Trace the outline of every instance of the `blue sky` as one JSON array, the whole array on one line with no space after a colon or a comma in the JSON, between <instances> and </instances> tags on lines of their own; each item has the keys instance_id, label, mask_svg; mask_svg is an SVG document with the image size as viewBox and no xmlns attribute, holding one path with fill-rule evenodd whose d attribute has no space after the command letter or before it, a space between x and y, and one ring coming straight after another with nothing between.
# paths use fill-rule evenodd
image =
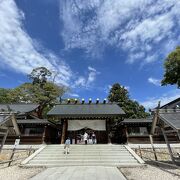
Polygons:
<instances>
[{"instance_id":1,"label":"blue sky","mask_svg":"<svg viewBox=\"0 0 180 180\"><path fill-rule=\"evenodd\" d=\"M57 84L61 84L70 87L70 91L66 95L66 97L92 99L100 98L101 99L106 98L110 87L114 83L118 82L127 88L131 97L147 107L155 107L160 99L163 104L180 96L180 91L174 86L160 87L160 81L163 76L163 63L168 53L175 49L176 45L180 45L180 36L179 32L180 28L180 0L125 0L88 0L0 0L0 55L0 87L9 88L13 88L23 83L28 81L27 74L31 72L33 68L44 66L51 70Z\"/></svg>"}]
</instances>

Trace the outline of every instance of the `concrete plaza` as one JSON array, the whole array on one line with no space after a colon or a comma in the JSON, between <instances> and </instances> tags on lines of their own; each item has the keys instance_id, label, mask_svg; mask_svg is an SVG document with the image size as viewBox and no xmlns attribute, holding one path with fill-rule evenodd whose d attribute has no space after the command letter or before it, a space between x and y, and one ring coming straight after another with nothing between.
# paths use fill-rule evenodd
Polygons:
<instances>
[{"instance_id":1,"label":"concrete plaza","mask_svg":"<svg viewBox=\"0 0 180 180\"><path fill-rule=\"evenodd\" d=\"M35 176L36 177L31 178L31 180L93 180L126 180L126 179L120 171L115 167L111 167L95 166L73 166L69 167L59 167L49 168Z\"/></svg>"}]
</instances>

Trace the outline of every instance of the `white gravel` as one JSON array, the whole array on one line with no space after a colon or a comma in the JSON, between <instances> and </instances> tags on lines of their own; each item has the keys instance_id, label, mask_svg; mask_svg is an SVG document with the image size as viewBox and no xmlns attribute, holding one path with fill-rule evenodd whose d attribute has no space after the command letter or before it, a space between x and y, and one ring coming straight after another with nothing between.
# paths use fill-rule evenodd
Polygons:
<instances>
[{"instance_id":1,"label":"white gravel","mask_svg":"<svg viewBox=\"0 0 180 180\"><path fill-rule=\"evenodd\" d=\"M45 169L41 168L22 168L18 166L22 160L26 158L27 158L28 152L19 150L18 149L15 153L13 160L14 159L23 158L23 159L14 161L12 162L10 167L6 167L8 166L7 162L6 164L0 164L0 180L26 180L32 177L37 174L43 170ZM0 161L4 161L9 160L12 152L12 150L3 150L0 155Z\"/></svg>"},{"instance_id":2,"label":"white gravel","mask_svg":"<svg viewBox=\"0 0 180 180\"><path fill-rule=\"evenodd\" d=\"M128 180L179 180L180 178L180 169L176 169L166 168L162 166L159 167L155 166L147 165L147 166L131 168L119 168L120 170L125 176Z\"/></svg>"},{"instance_id":3,"label":"white gravel","mask_svg":"<svg viewBox=\"0 0 180 180\"><path fill-rule=\"evenodd\" d=\"M150 160L146 161L148 159L144 159L147 164L146 166L137 167L131 168L119 168L122 173L126 176L128 180L180 180L180 169L176 168L173 168L169 166L161 165L160 164L158 165L155 164L151 161ZM171 162L170 156L167 154L162 154L164 153L168 153L168 152L167 148L163 148L159 149L156 149L156 152L161 152L156 154L159 161L167 162ZM144 151L143 152L143 148L141 153L143 156L148 158L154 160L154 154L150 152ZM173 150L174 154L175 154L180 151L180 149L178 148L173 148ZM140 155L139 151L136 150L136 152L139 156ZM146 149L149 150L153 150L151 149Z\"/></svg>"},{"instance_id":4,"label":"white gravel","mask_svg":"<svg viewBox=\"0 0 180 180\"><path fill-rule=\"evenodd\" d=\"M0 180L26 180L34 176L43 170L45 169L41 168L23 168L16 166L10 166L12 167L8 167L0 169Z\"/></svg>"}]
</instances>

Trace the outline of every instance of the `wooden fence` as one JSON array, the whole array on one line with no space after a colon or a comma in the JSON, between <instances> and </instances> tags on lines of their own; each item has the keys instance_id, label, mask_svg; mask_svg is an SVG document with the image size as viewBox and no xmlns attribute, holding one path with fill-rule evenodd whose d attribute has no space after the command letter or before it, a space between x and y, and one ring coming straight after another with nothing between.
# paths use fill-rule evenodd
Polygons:
<instances>
[{"instance_id":1,"label":"wooden fence","mask_svg":"<svg viewBox=\"0 0 180 180\"><path fill-rule=\"evenodd\" d=\"M141 149L140 145L138 148L138 149L135 150L135 152L139 154L142 159L147 160L148 160L157 164L157 165L160 164L173 167L173 168L177 168L180 169L180 166L176 164L172 164L167 162L163 162L158 160L158 156L156 155L161 154L162 156L162 154L170 156L170 154L165 152L160 152L156 151L155 147L153 150ZM143 155L143 151L146 152L152 153L154 156L154 161L153 159ZM179 156L178 158L180 158Z\"/></svg>"},{"instance_id":2,"label":"wooden fence","mask_svg":"<svg viewBox=\"0 0 180 180\"><path fill-rule=\"evenodd\" d=\"M24 159L31 155L33 152L34 154L34 151L36 150L32 149L32 146L28 149L21 148L19 149L20 148L16 149L17 148L12 149L12 150L9 160L1 161L0 160L0 164L6 164L7 163L9 168L9 165L10 167L12 162ZM21 152L26 152L27 154L28 155L20 158L14 158L15 154L19 153L23 153Z\"/></svg>"}]
</instances>

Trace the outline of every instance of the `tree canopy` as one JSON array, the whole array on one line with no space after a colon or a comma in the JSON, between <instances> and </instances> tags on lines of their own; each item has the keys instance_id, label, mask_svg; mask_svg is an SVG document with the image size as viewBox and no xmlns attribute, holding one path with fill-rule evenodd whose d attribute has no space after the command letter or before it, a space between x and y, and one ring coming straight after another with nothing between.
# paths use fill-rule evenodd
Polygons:
<instances>
[{"instance_id":1,"label":"tree canopy","mask_svg":"<svg viewBox=\"0 0 180 180\"><path fill-rule=\"evenodd\" d=\"M164 63L164 70L165 68L164 76L163 80L161 82L162 86L170 84L171 85L177 85L178 88L180 88L180 46L178 46L175 51L171 52L166 59Z\"/></svg>"},{"instance_id":2,"label":"tree canopy","mask_svg":"<svg viewBox=\"0 0 180 180\"><path fill-rule=\"evenodd\" d=\"M0 103L7 103L11 101L10 94L11 89L0 88Z\"/></svg>"},{"instance_id":3,"label":"tree canopy","mask_svg":"<svg viewBox=\"0 0 180 180\"><path fill-rule=\"evenodd\" d=\"M108 97L108 100L111 102L117 102L120 107L124 110L126 114L126 118L144 118L148 116L150 114L146 112L145 113L145 108L136 101L130 99L128 90L123 86L122 87L119 83L115 83L110 90Z\"/></svg>"},{"instance_id":4,"label":"tree canopy","mask_svg":"<svg viewBox=\"0 0 180 180\"><path fill-rule=\"evenodd\" d=\"M41 67L39 68L33 69L33 70L30 75L27 75L32 78L32 83L24 83L17 87L13 89L8 89L0 88L0 103L36 103L40 105L39 107L38 114L38 115L41 119L44 113L44 109L46 111L48 107L50 107L54 104L59 102L59 98L64 94L66 90L63 86L59 86L53 82L48 82L46 76L50 76L51 72L45 68ZM47 80L43 80L42 82L42 75Z\"/></svg>"},{"instance_id":5,"label":"tree canopy","mask_svg":"<svg viewBox=\"0 0 180 180\"><path fill-rule=\"evenodd\" d=\"M32 81L33 84L39 84L42 88L43 86L47 81L47 77L50 77L52 74L47 68L43 67L39 67L32 70L32 71L28 76Z\"/></svg>"}]
</instances>

